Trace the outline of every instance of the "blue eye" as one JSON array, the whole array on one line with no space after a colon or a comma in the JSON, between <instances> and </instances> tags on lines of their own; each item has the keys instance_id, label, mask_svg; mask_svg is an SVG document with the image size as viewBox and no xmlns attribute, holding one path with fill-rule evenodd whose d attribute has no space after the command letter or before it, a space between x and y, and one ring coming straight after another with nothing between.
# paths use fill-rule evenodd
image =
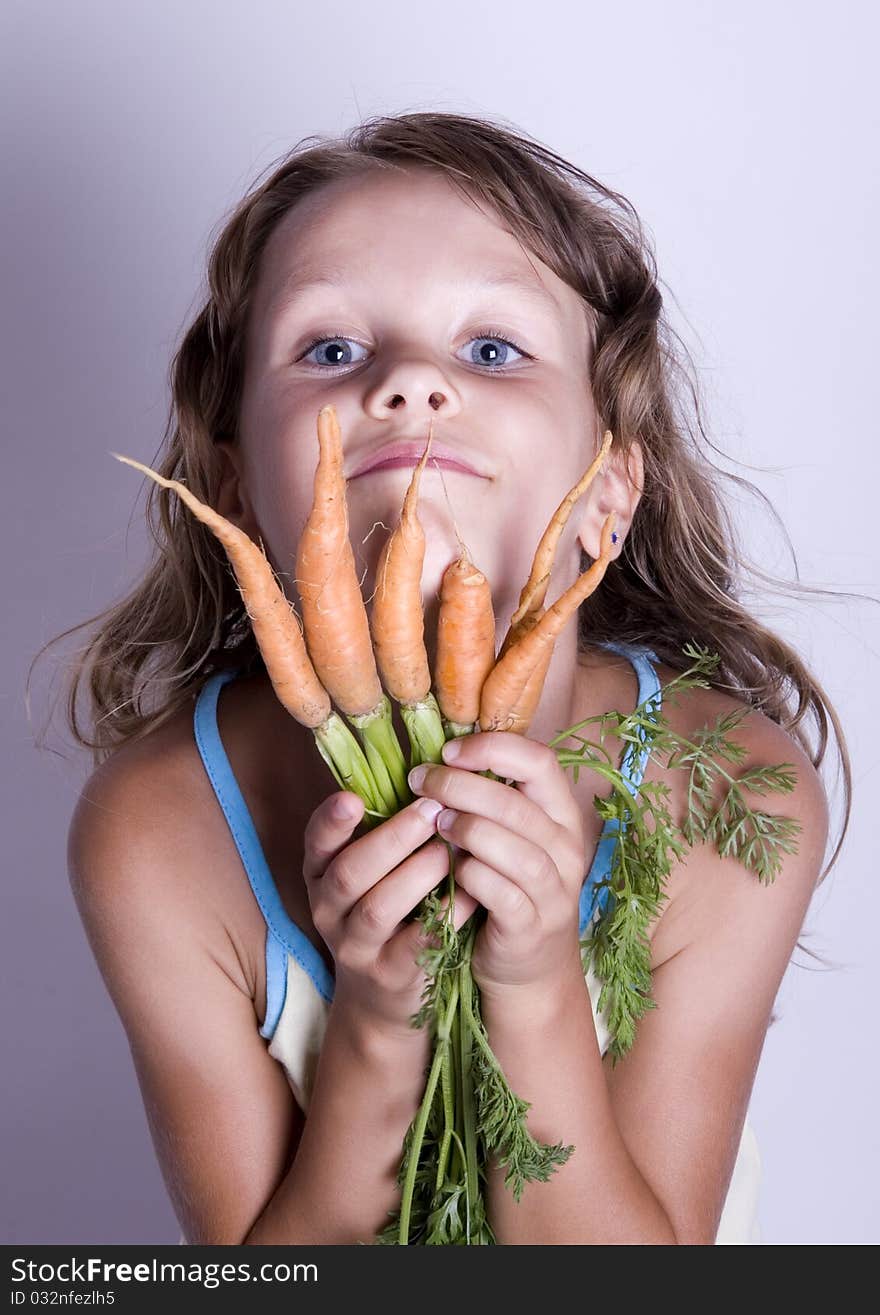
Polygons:
<instances>
[{"instance_id":1,"label":"blue eye","mask_svg":"<svg viewBox=\"0 0 880 1315\"><path fill-rule=\"evenodd\" d=\"M471 338L468 342L478 342L484 345L476 349L480 354L479 359L472 357L471 363L491 366L490 373L500 373L508 366L508 348L530 360L531 356L511 340L492 328L485 328ZM324 369L335 369L362 362L343 359L346 349L345 344L353 344L356 348L361 346L341 333L331 331L312 340L298 359L303 360L316 349L329 345L329 350L341 358L327 362L314 361L308 363ZM501 343L503 347L503 353L490 344ZM487 359L486 352L491 353Z\"/></svg>"},{"instance_id":2,"label":"blue eye","mask_svg":"<svg viewBox=\"0 0 880 1315\"><path fill-rule=\"evenodd\" d=\"M506 348L512 349L519 355L532 359L516 343L505 337L498 331L486 327L470 341L482 342L484 344L501 343ZM500 362L487 358L481 354L486 350L495 353L496 358L498 354L496 349L490 346L488 348L482 347L476 349L481 353L480 360L473 363L500 365L503 369L508 363L508 354L505 350L504 359Z\"/></svg>"},{"instance_id":3,"label":"blue eye","mask_svg":"<svg viewBox=\"0 0 880 1315\"><path fill-rule=\"evenodd\" d=\"M303 359L316 348L329 344L332 352L344 354L345 349L343 345L355 341L339 333L332 332L326 335L314 338L308 345L303 354L299 359ZM349 360L340 359L330 361L329 363L315 362L310 363L329 368L335 368L353 363Z\"/></svg>"}]
</instances>

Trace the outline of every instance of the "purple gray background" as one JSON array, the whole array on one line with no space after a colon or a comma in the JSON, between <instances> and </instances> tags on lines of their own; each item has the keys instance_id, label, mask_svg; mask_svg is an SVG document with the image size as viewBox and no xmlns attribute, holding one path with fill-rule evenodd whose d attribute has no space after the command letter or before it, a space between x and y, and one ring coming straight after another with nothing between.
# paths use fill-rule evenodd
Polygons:
<instances>
[{"instance_id":1,"label":"purple gray background","mask_svg":"<svg viewBox=\"0 0 880 1315\"><path fill-rule=\"evenodd\" d=\"M147 559L143 481L110 457L110 448L154 464L166 416L166 367L182 329L199 305L208 238L254 178L304 135L341 132L368 114L434 108L506 118L631 198L654 238L666 302L700 369L721 466L753 480L782 515L805 583L876 594L877 364L878 103L873 93L877 24L868 5L663 4L482 7L449 0L421 27L409 1L337 8L271 3L6 3L0 15L3 386L3 796L5 848L2 923L4 1054L0 1243L168 1243L179 1234L156 1162L124 1033L102 984L71 898L66 872L66 827L91 762L67 743L58 706L45 751L34 746L56 696L70 639L42 658L25 708L26 666L41 643L125 593ZM761 1225L767 1243L862 1243L878 1241L878 1099L874 962L879 912L876 855L878 612L873 602L761 598L754 608L797 643L842 715L853 757L854 811L843 857L812 903L808 944L841 966L828 973L800 953L784 980L753 1093L751 1111L764 1163ZM784 538L759 501L736 498L750 554L772 574L795 574ZM842 792L835 786L832 838L837 838Z\"/></svg>"}]
</instances>

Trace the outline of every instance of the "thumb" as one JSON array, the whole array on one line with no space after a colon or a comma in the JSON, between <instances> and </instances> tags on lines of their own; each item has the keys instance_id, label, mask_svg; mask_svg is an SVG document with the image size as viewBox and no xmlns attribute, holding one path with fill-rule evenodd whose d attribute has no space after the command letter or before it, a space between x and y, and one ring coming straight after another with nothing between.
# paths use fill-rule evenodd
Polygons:
<instances>
[{"instance_id":1,"label":"thumb","mask_svg":"<svg viewBox=\"0 0 880 1315\"><path fill-rule=\"evenodd\" d=\"M352 792L344 791L327 797L313 812L305 828L304 843L303 876L308 880L323 874L330 861L349 841L353 832L363 816L364 804L360 797Z\"/></svg>"},{"instance_id":2,"label":"thumb","mask_svg":"<svg viewBox=\"0 0 880 1315\"><path fill-rule=\"evenodd\" d=\"M330 796L329 803L332 818L338 822L353 822L355 818L361 820L365 806L363 801L357 794L347 791L342 791Z\"/></svg>"}]
</instances>

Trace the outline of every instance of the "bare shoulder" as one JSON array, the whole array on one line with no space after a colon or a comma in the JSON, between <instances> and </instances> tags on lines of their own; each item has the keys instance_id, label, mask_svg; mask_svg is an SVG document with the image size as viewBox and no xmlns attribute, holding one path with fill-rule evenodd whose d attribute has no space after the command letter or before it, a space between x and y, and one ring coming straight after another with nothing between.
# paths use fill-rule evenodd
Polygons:
<instances>
[{"instance_id":1,"label":"bare shoulder","mask_svg":"<svg viewBox=\"0 0 880 1315\"><path fill-rule=\"evenodd\" d=\"M758 793L745 786L737 787L745 804L753 811L794 818L799 827L798 852L784 867L784 876L775 899L767 899L768 889L736 856L720 857L716 846L705 844L692 848L683 860L674 863L667 884L668 899L653 934L654 967L670 959L721 920L734 917L733 906L753 903L763 913L776 909L790 927L802 921L821 868L829 825L827 796L819 774L799 742L781 726L742 699L715 687L687 689L663 700L663 715L672 732L691 742L702 729L714 727L720 719L737 712L743 716L727 735L745 750L740 764L716 757L720 770L715 774L713 805L717 811L735 780L757 767L785 766L794 773L795 785L791 792ZM677 825L682 826L689 810L689 771L681 766L670 769L651 760L643 779L662 781L670 788L670 807ZM663 663L655 664L662 687L670 683L678 673Z\"/></svg>"},{"instance_id":2,"label":"bare shoulder","mask_svg":"<svg viewBox=\"0 0 880 1315\"><path fill-rule=\"evenodd\" d=\"M236 944L235 885L242 888L191 756L189 718L184 714L117 752L92 773L77 801L68 834L68 868L72 891L101 975L126 1032L158 1160L186 1238L191 1243L242 1244L269 1201L296 1152L303 1121L281 1066L269 1054L254 1019L254 1001L242 946Z\"/></svg>"},{"instance_id":3,"label":"bare shoulder","mask_svg":"<svg viewBox=\"0 0 880 1315\"><path fill-rule=\"evenodd\" d=\"M741 785L742 799L751 810L792 818L801 826L793 852L784 852L772 881L762 882L735 854L721 855L714 843L697 844L673 865L666 886L668 897L656 922L652 942L651 1007L639 1020L633 1044L619 1065L609 1050L602 1061L616 1122L635 1165L665 1209L679 1244L712 1244L716 1239L739 1153L753 1084L776 996L798 938L822 866L828 830L827 804L821 780L804 750L784 729L728 692L712 688L687 690L663 703L665 720L676 734L688 739L734 710L746 713L729 734L746 750L740 763L716 760L736 780L751 768L790 764L796 779L791 792L757 793ZM663 780L669 787L667 802L681 826L686 815L688 770L666 769L650 760L644 780ZM752 1169L745 1158L733 1217L745 1209ZM719 807L731 783L719 775L712 805ZM657 671L664 686L676 673L662 664Z\"/></svg>"},{"instance_id":4,"label":"bare shoulder","mask_svg":"<svg viewBox=\"0 0 880 1315\"><path fill-rule=\"evenodd\" d=\"M153 900L168 910L168 934L182 942L195 935L210 945L212 954L243 993L254 999L254 957L251 939L243 932L247 919L247 890L242 896L240 876L230 855L230 842L220 811L203 769L193 737L191 708L183 708L148 735L120 747L94 770L80 791L68 829L68 865L71 887L82 914L87 902L94 914L117 921L120 934L130 925L119 906L121 901L134 897L135 873L147 868L152 872ZM119 856L113 865L99 861L104 853Z\"/></svg>"},{"instance_id":5,"label":"bare shoulder","mask_svg":"<svg viewBox=\"0 0 880 1315\"><path fill-rule=\"evenodd\" d=\"M194 734L194 704L190 702L142 739L124 745L96 770L83 788L71 828L71 842L85 825L99 825L108 841L116 828L124 828L127 849L134 843L151 847L158 858L173 853L175 867L167 869L165 898L184 920L189 912L200 920L200 936L209 937L216 956L252 1002L256 1028L263 1026L266 1008L266 924L229 826L206 771ZM316 756L307 734L280 705L267 677L241 677L223 686L216 708L219 736L284 909L332 969L332 957L312 922L308 896L302 877L303 838L309 815L330 789L315 771Z\"/></svg>"}]
</instances>

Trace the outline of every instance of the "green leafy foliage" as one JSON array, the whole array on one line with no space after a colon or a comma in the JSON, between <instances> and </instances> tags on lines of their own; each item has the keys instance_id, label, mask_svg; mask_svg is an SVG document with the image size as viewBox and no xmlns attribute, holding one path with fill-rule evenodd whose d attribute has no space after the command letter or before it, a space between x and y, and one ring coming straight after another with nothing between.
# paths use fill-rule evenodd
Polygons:
<instances>
[{"instance_id":1,"label":"green leafy foliage","mask_svg":"<svg viewBox=\"0 0 880 1315\"><path fill-rule=\"evenodd\" d=\"M741 764L747 751L729 735L750 709L737 709L687 740L672 731L655 696L628 714L612 711L573 726L550 741L561 764L577 778L584 766L611 782L609 798L594 797L594 808L617 836L608 877L596 890L608 889L607 905L580 943L584 973L592 966L602 985L597 1007L607 1019L613 1065L632 1048L638 1021L652 1008L649 929L668 897L663 887L674 863L697 843L712 843L769 885L780 870L783 852L797 852L792 838L802 827L797 820L752 809L742 793L791 792L796 780L791 764L751 769L735 780L721 764ZM459 933L452 926L455 887L453 851L450 846L448 911L442 911L436 891L424 899L418 915L435 941L421 952L427 980L421 1009L411 1020L415 1027L431 1026L433 1045L422 1106L406 1134L398 1177L402 1203L374 1242L384 1245L491 1245L496 1242L485 1212L484 1189L490 1156L505 1170L504 1182L519 1203L526 1181L545 1181L571 1156L574 1146L539 1144L527 1129L528 1104L512 1092L490 1046L480 1013L479 990L469 970L474 939L487 914L479 907ZM616 768L604 742L608 734L653 758L689 772L685 826L678 828L668 807L670 791L664 783L644 782L635 794L627 778ZM690 687L707 687L720 658L697 646L684 646L692 665L661 690L664 704ZM579 732L598 721L599 744L589 741ZM720 806L712 808L720 781L727 787Z\"/></svg>"},{"instance_id":2,"label":"green leafy foliage","mask_svg":"<svg viewBox=\"0 0 880 1315\"><path fill-rule=\"evenodd\" d=\"M656 1004L651 997L650 948L647 932L667 897L663 888L673 863L697 843L714 843L720 855L735 858L767 885L774 880L782 864L782 852L797 852L792 837L802 829L799 820L754 810L744 798L744 789L760 794L792 791L797 779L790 763L752 768L734 780L722 763L741 764L747 749L729 734L751 710L745 706L718 718L714 726L700 729L691 741L673 731L653 699L646 700L629 715L613 711L581 723L550 743L572 738L580 743L580 749L558 751L560 762L575 769L588 765L611 781L613 791L607 800L593 800L601 818L610 818L617 836L608 879L599 886L609 888L606 910L580 943L585 973L591 965L602 983L598 1011L606 1010L613 1066L632 1048L638 1020ZM643 783L636 795L602 746L609 725L619 737L669 767L689 770L687 810L683 828L676 826L667 806L669 788L660 782ZM709 687L708 677L718 665L718 656L696 646L684 646L693 664L662 689L664 705L689 687ZM601 722L600 745L591 744L576 732L595 720ZM719 807L712 809L720 780L728 786Z\"/></svg>"}]
</instances>

